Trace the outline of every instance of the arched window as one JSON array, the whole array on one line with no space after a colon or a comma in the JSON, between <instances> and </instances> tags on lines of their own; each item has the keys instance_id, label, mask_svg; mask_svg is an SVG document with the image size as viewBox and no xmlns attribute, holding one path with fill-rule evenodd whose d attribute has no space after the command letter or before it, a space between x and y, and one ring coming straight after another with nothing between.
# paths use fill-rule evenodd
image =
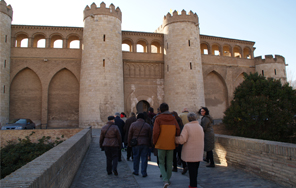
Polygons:
<instances>
[{"instance_id":1,"label":"arched window","mask_svg":"<svg viewBox=\"0 0 296 188\"><path fill-rule=\"evenodd\" d=\"M74 49L80 49L80 41L79 37L74 35L75 36L71 35L73 36L69 36L67 39L67 48Z\"/></svg>"},{"instance_id":2,"label":"arched window","mask_svg":"<svg viewBox=\"0 0 296 188\"><path fill-rule=\"evenodd\" d=\"M59 35L55 35L51 37L51 42L50 47L53 48L63 48L63 38Z\"/></svg>"},{"instance_id":3,"label":"arched window","mask_svg":"<svg viewBox=\"0 0 296 188\"><path fill-rule=\"evenodd\" d=\"M147 53L147 45L145 41L138 41L136 48L137 46L137 52Z\"/></svg>"},{"instance_id":4,"label":"arched window","mask_svg":"<svg viewBox=\"0 0 296 188\"><path fill-rule=\"evenodd\" d=\"M220 52L219 47L217 44L214 44L212 47L212 54L218 56L220 56Z\"/></svg>"},{"instance_id":5,"label":"arched window","mask_svg":"<svg viewBox=\"0 0 296 188\"><path fill-rule=\"evenodd\" d=\"M20 34L16 36L15 47L28 47L28 36L25 34Z\"/></svg>"},{"instance_id":6,"label":"arched window","mask_svg":"<svg viewBox=\"0 0 296 188\"><path fill-rule=\"evenodd\" d=\"M33 41L33 47L41 48L45 48L46 46L45 47L46 43L45 36L42 34L38 34L34 36Z\"/></svg>"},{"instance_id":7,"label":"arched window","mask_svg":"<svg viewBox=\"0 0 296 188\"><path fill-rule=\"evenodd\" d=\"M129 40L123 40L122 45L122 51L133 52L132 47L133 46L131 41Z\"/></svg>"},{"instance_id":8,"label":"arched window","mask_svg":"<svg viewBox=\"0 0 296 188\"><path fill-rule=\"evenodd\" d=\"M241 58L242 57L241 54L241 48L239 46L235 46L233 49L234 57Z\"/></svg>"},{"instance_id":9,"label":"arched window","mask_svg":"<svg viewBox=\"0 0 296 188\"><path fill-rule=\"evenodd\" d=\"M251 59L251 50L247 47L245 47L243 51L244 58Z\"/></svg>"},{"instance_id":10,"label":"arched window","mask_svg":"<svg viewBox=\"0 0 296 188\"><path fill-rule=\"evenodd\" d=\"M209 49L207 44L203 43L202 42L200 49L201 47L201 54L205 54L208 55L209 53Z\"/></svg>"},{"instance_id":11,"label":"arched window","mask_svg":"<svg viewBox=\"0 0 296 188\"><path fill-rule=\"evenodd\" d=\"M157 42L152 42L151 45L151 53L161 53L161 47L159 43Z\"/></svg>"},{"instance_id":12,"label":"arched window","mask_svg":"<svg viewBox=\"0 0 296 188\"><path fill-rule=\"evenodd\" d=\"M226 56L231 57L230 46L226 45L224 45L223 48L223 56Z\"/></svg>"}]
</instances>

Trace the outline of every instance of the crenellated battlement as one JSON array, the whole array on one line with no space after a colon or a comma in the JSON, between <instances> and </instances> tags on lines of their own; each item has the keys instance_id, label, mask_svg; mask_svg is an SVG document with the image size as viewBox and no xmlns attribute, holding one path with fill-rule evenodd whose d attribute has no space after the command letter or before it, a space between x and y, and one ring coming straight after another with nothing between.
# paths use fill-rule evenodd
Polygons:
<instances>
[{"instance_id":1,"label":"crenellated battlement","mask_svg":"<svg viewBox=\"0 0 296 188\"><path fill-rule=\"evenodd\" d=\"M7 2L6 4L5 0L0 0L0 12L1 12L8 15L12 20L13 11L11 5L8 5L7 7Z\"/></svg>"},{"instance_id":2,"label":"crenellated battlement","mask_svg":"<svg viewBox=\"0 0 296 188\"><path fill-rule=\"evenodd\" d=\"M255 65L264 64L276 63L280 63L285 64L285 58L283 56L279 55L275 55L275 57L272 56L274 55L265 55L265 59L262 59L262 56L258 56L254 58L255 60Z\"/></svg>"},{"instance_id":3,"label":"crenellated battlement","mask_svg":"<svg viewBox=\"0 0 296 188\"><path fill-rule=\"evenodd\" d=\"M86 7L84 11L84 21L87 17L91 16L92 17L95 15L107 15L112 16L118 18L121 22L122 20L122 13L119 7L118 6L115 10L115 6L112 4L108 7L110 8L106 8L106 5L103 1L100 5L100 7L96 7L98 6L94 3L91 4L91 7L87 6Z\"/></svg>"}]
</instances>

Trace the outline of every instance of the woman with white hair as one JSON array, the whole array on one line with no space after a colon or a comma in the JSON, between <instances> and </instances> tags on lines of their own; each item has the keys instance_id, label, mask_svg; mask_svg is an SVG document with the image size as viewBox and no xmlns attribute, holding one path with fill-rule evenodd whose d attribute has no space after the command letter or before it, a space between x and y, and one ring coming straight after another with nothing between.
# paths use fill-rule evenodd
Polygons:
<instances>
[{"instance_id":1,"label":"woman with white hair","mask_svg":"<svg viewBox=\"0 0 296 188\"><path fill-rule=\"evenodd\" d=\"M183 144L182 152L181 157L183 161L187 162L189 173L190 183L189 188L192 188L197 187L197 180L198 170L200 162L201 161L203 160L204 140L204 133L202 128L197 120L197 116L194 112L190 112L187 117L189 122L185 124L180 136L176 137L175 138L176 143L179 144Z\"/></svg>"}]
</instances>

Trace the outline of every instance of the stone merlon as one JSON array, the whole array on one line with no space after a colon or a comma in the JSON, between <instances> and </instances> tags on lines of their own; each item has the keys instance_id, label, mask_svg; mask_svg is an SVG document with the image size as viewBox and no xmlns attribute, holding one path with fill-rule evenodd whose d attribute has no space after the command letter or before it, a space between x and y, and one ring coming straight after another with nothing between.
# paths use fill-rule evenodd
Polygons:
<instances>
[{"instance_id":1,"label":"stone merlon","mask_svg":"<svg viewBox=\"0 0 296 188\"><path fill-rule=\"evenodd\" d=\"M91 8L88 6L87 5L84 11L84 16L83 20L85 20L87 17L97 15L107 15L112 16L118 18L121 22L122 20L122 13L119 7L118 6L115 10L115 6L112 4L108 7L110 8L106 8L106 5L103 1L100 5L100 7L96 7L98 6L94 3L92 3Z\"/></svg>"}]
</instances>

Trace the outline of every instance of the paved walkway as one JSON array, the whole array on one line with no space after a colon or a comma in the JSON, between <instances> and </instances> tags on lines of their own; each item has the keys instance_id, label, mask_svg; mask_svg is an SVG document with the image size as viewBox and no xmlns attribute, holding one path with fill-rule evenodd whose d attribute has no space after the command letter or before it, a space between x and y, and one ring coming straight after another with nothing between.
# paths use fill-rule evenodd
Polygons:
<instances>
[{"instance_id":1,"label":"paved walkway","mask_svg":"<svg viewBox=\"0 0 296 188\"><path fill-rule=\"evenodd\" d=\"M159 169L156 163L156 157L152 156L152 162L149 161L147 172L148 176L144 178L141 175L137 176L132 175L133 163L132 161L126 161L126 152L122 152L123 161L118 163L118 176L111 175L107 175L106 168L106 161L104 152L100 150L99 141L100 129L93 129L93 139L81 165L72 183L71 188L106 188L110 187L131 188L143 188L162 187L163 185ZM283 187L269 181L262 179L257 176L253 175L232 167L225 167L217 165L216 168L207 168L205 162L201 162L199 170L198 181L198 188L241 188L239 187L247 188L279 188ZM173 172L169 188L187 188L189 184L188 172L184 175L181 174L182 169L180 168L178 172Z\"/></svg>"}]
</instances>

